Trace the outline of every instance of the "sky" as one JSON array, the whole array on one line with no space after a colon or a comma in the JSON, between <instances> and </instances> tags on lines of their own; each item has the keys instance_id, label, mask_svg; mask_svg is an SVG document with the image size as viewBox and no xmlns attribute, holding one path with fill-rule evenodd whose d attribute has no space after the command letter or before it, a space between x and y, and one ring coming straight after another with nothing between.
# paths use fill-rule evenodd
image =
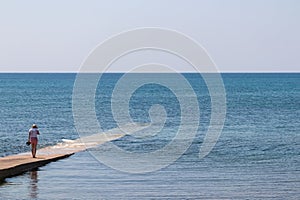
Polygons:
<instances>
[{"instance_id":1,"label":"sky","mask_svg":"<svg viewBox=\"0 0 300 200\"><path fill-rule=\"evenodd\" d=\"M154 27L165 28L178 31L192 38L204 47L221 72L300 72L300 0L294 0L167 0L109 0L103 1L99 0L47 0L43 1L33 0L0 0L0 72L77 72L83 62L95 47L115 34L128 30L145 27ZM122 65L126 65L126 60L115 67L122 72ZM164 59L170 59L167 55Z\"/></svg>"}]
</instances>

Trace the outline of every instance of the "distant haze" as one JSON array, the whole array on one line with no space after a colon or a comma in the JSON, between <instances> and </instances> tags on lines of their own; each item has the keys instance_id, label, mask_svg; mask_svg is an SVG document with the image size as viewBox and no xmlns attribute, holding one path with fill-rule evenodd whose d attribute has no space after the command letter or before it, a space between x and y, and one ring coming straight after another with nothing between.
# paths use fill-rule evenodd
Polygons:
<instances>
[{"instance_id":1,"label":"distant haze","mask_svg":"<svg viewBox=\"0 0 300 200\"><path fill-rule=\"evenodd\" d=\"M300 0L191 0L187 1L177 0L132 0L128 1L118 0L105 1L89 0L85 1L73 0L57 1L59 0L37 1L30 0L24 1L10 0L0 2L0 72L77 72L82 63L96 46L113 35L131 29L143 27L158 27L176 30L191 37L204 47L215 62L221 72L299 72L300 66L299 54L300 50ZM125 60L114 67L116 71L122 71L122 67L131 64ZM180 71L185 71L184 64L179 62L173 64L180 66ZM168 59L167 55L162 59Z\"/></svg>"}]
</instances>

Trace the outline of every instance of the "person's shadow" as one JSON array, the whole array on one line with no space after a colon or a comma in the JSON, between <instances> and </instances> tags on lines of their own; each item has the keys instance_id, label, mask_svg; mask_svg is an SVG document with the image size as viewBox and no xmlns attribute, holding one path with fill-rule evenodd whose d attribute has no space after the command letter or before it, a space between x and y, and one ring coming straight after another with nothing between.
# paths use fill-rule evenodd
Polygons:
<instances>
[{"instance_id":1,"label":"person's shadow","mask_svg":"<svg viewBox=\"0 0 300 200\"><path fill-rule=\"evenodd\" d=\"M30 192L29 196L34 199L37 199L38 193L38 169L33 169L33 170L29 172L30 180L29 186L30 188Z\"/></svg>"}]
</instances>

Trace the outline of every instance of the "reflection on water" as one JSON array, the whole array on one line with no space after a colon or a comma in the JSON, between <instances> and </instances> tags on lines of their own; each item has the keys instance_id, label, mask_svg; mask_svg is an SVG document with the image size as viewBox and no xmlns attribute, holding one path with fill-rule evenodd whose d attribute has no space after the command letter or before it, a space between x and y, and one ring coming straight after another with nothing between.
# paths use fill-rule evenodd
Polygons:
<instances>
[{"instance_id":1,"label":"reflection on water","mask_svg":"<svg viewBox=\"0 0 300 200\"><path fill-rule=\"evenodd\" d=\"M5 184L8 183L4 180L0 180L0 187Z\"/></svg>"},{"instance_id":2,"label":"reflection on water","mask_svg":"<svg viewBox=\"0 0 300 200\"><path fill-rule=\"evenodd\" d=\"M30 179L29 186L29 196L34 199L36 199L38 196L38 169L35 169L31 171L30 170L29 175Z\"/></svg>"}]
</instances>

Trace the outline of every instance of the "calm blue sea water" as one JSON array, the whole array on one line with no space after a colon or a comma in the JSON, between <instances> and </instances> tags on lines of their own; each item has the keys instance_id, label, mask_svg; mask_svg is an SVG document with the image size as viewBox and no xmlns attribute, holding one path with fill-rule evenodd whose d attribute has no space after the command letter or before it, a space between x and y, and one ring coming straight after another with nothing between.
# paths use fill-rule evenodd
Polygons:
<instances>
[{"instance_id":1,"label":"calm blue sea water","mask_svg":"<svg viewBox=\"0 0 300 200\"><path fill-rule=\"evenodd\" d=\"M211 101L208 90L201 76L197 74L183 74L193 88L198 98L200 113L200 125L193 143L183 155L175 162L169 166L158 171L141 174L132 174L118 171L110 168L99 162L87 152L81 152L67 159L55 162L17 177L7 179L0 187L0 199L152 199L287 199L300 199L300 74L279 74L222 74L226 91L227 103L227 110L226 119L223 131L216 145L209 155L203 159L198 158L199 150L208 127L211 114ZM72 110L72 93L76 74L0 74L0 156L4 156L29 151L25 144L27 137L27 132L33 122L38 124L41 132L40 140L40 147L54 145L64 139L74 139L79 137L74 125ZM149 84L137 89L130 100L129 112L133 120L139 122L149 122L150 118L148 112L151 105L160 104L166 108L167 118L164 129L158 135L145 139L139 140L128 135L112 143L128 151L137 152L145 152L154 151L163 147L174 137L176 129L180 126L180 106L176 97L168 88L155 84ZM105 74L100 82L96 95L95 107L98 120L102 127L106 130L117 127L112 114L110 101L115 84L121 78L123 74ZM175 78L170 74L164 74L166 79ZM142 78L144 74L136 74L137 78Z\"/></svg>"}]
</instances>

